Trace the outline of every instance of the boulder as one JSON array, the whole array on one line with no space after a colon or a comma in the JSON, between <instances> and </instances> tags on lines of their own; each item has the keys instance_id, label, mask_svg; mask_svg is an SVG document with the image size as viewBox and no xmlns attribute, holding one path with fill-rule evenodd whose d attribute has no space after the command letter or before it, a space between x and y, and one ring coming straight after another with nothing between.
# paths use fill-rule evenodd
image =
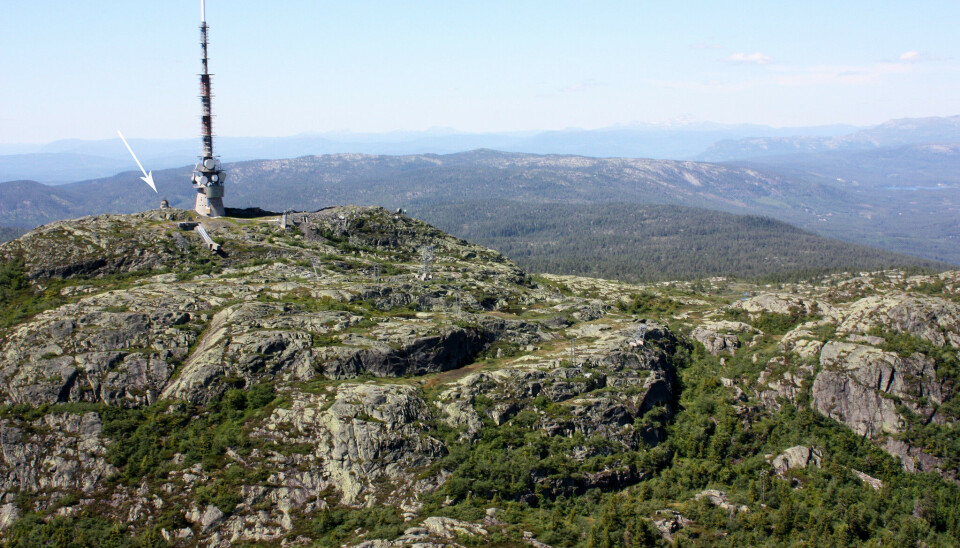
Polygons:
<instances>
[{"instance_id":1,"label":"boulder","mask_svg":"<svg viewBox=\"0 0 960 548\"><path fill-rule=\"evenodd\" d=\"M691 331L690 337L703 344L707 351L714 355L726 354L733 355L740 346L739 335L745 333L754 333L758 331L746 323L730 321L718 321L714 322L705 322Z\"/></svg>"},{"instance_id":2,"label":"boulder","mask_svg":"<svg viewBox=\"0 0 960 548\"><path fill-rule=\"evenodd\" d=\"M711 504L720 508L723 510L737 513L744 512L749 512L749 508L744 505L737 505L729 502L725 492L713 489L708 489L701 492L694 496L694 500L705 500Z\"/></svg>"},{"instance_id":3,"label":"boulder","mask_svg":"<svg viewBox=\"0 0 960 548\"><path fill-rule=\"evenodd\" d=\"M772 460L772 464L775 474L780 477L784 476L788 470L799 468L804 469L811 465L820 468L822 457L822 452L818 449L800 445L789 448Z\"/></svg>"}]
</instances>

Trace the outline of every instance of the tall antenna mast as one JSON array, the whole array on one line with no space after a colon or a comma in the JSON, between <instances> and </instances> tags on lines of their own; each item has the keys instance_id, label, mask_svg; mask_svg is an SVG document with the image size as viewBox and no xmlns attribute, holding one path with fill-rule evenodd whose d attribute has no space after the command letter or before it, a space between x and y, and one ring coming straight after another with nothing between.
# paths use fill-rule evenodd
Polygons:
<instances>
[{"instance_id":1,"label":"tall antenna mast","mask_svg":"<svg viewBox=\"0 0 960 548\"><path fill-rule=\"evenodd\" d=\"M202 112L201 117L201 128L202 154L198 163L195 168L192 179L193 186L197 191L195 210L201 215L213 217L221 216L225 213L222 199L224 195L224 181L225 175L221 169L220 162L213 154L212 101L211 78L208 65L208 29L205 12L205 0L201 0L201 20L200 29L202 57L201 62L202 71L200 75Z\"/></svg>"}]
</instances>

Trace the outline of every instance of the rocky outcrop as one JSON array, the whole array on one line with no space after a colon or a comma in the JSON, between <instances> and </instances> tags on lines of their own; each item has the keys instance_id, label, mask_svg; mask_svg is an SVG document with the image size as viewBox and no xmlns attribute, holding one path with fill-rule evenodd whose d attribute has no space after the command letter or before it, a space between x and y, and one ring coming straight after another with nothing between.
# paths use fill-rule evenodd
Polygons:
<instances>
[{"instance_id":1,"label":"rocky outcrop","mask_svg":"<svg viewBox=\"0 0 960 548\"><path fill-rule=\"evenodd\" d=\"M937 377L933 361L920 354L906 357L867 346L831 341L824 346L819 359L823 368L814 381L812 389L813 406L819 411L848 425L860 435L874 436L896 433L902 430L904 419L897 411L897 402L901 402L917 413L930 419L935 410L928 405L942 403L943 388Z\"/></svg>"},{"instance_id":2,"label":"rocky outcrop","mask_svg":"<svg viewBox=\"0 0 960 548\"><path fill-rule=\"evenodd\" d=\"M800 325L785 334L780 340L779 347L783 352L794 352L802 358L810 360L817 358L824 344L813 332L814 329L824 325L829 325L829 321L820 321L818 322L808 322Z\"/></svg>"},{"instance_id":3,"label":"rocky outcrop","mask_svg":"<svg viewBox=\"0 0 960 548\"><path fill-rule=\"evenodd\" d=\"M663 509L656 512L652 519L653 524L667 542L673 542L675 534L684 528L690 526L694 522L678 512L667 509Z\"/></svg>"},{"instance_id":4,"label":"rocky outcrop","mask_svg":"<svg viewBox=\"0 0 960 548\"><path fill-rule=\"evenodd\" d=\"M821 303L801 298L795 295L779 293L765 293L738 301L731 305L732 308L742 310L750 314L772 313L785 315L798 314L809 314L819 311L825 306Z\"/></svg>"},{"instance_id":5,"label":"rocky outcrop","mask_svg":"<svg viewBox=\"0 0 960 548\"><path fill-rule=\"evenodd\" d=\"M934 456L923 452L920 448L911 446L903 441L888 437L881 446L885 450L892 455L899 458L904 468L910 472L940 471L944 475L948 477L957 478L957 470L941 470L942 460Z\"/></svg>"},{"instance_id":6,"label":"rocky outcrop","mask_svg":"<svg viewBox=\"0 0 960 548\"><path fill-rule=\"evenodd\" d=\"M438 396L437 405L445 422L452 427L461 428L468 439L477 434L485 421L500 425L524 410L536 410L535 399L558 404L551 412L535 411L540 415L535 428L550 436L590 438L597 436L614 441L627 451L656 445L664 440L663 421L674 413L678 395L674 365L670 358L677 341L669 331L658 323L644 323L642 345L637 345L638 324L633 323L612 328L609 324L586 324L580 334L590 333L598 339L580 350L582 356L576 365L564 367L555 361L543 363L521 359L496 371L473 373L462 378ZM556 478L534 475L533 479L542 495L550 497L579 495L591 489L617 489L640 482L648 473L624 462L578 478ZM576 459L583 461L597 455L596 449L581 445L573 450ZM641 424L637 421L652 412L655 418Z\"/></svg>"},{"instance_id":7,"label":"rocky outcrop","mask_svg":"<svg viewBox=\"0 0 960 548\"><path fill-rule=\"evenodd\" d=\"M105 402L113 405L138 406L154 401L170 378L178 362L186 356L204 320L204 312L216 302L182 290L166 290L157 286L85 297L77 302L41 314L12 331L0 344L0 376L3 380L0 396L6 403L51 403L71 401Z\"/></svg>"},{"instance_id":8,"label":"rocky outcrop","mask_svg":"<svg viewBox=\"0 0 960 548\"><path fill-rule=\"evenodd\" d=\"M787 471L794 469L804 469L812 465L818 468L821 466L822 457L822 453L819 449L798 445L785 450L784 452L774 458L771 462L775 475L783 478Z\"/></svg>"},{"instance_id":9,"label":"rocky outcrop","mask_svg":"<svg viewBox=\"0 0 960 548\"><path fill-rule=\"evenodd\" d=\"M751 326L742 322L724 321L717 321L703 323L697 327L690 333L690 337L704 345L705 349L710 353L714 355L726 354L733 355L740 346L739 335L744 334L752 334L758 331Z\"/></svg>"},{"instance_id":10,"label":"rocky outcrop","mask_svg":"<svg viewBox=\"0 0 960 548\"><path fill-rule=\"evenodd\" d=\"M400 385L344 384L323 395L296 394L290 409L278 409L258 428L257 435L276 441L278 449L286 445L302 446L310 449L305 453L277 459L276 484L302 485L304 500L314 500L319 492L328 487L339 491L342 502L349 505L370 504L378 500L393 499L401 493L414 493L409 484L414 483L420 470L444 454L445 450L443 443L427 434L423 425L431 419L428 406L418 395L414 387ZM385 483L393 485L408 484L406 489L384 491L377 486Z\"/></svg>"},{"instance_id":11,"label":"rocky outcrop","mask_svg":"<svg viewBox=\"0 0 960 548\"><path fill-rule=\"evenodd\" d=\"M779 411L784 401L793 404L797 402L799 396L807 389L813 368L805 365L797 366L788 362L785 356L779 356L770 359L758 377L755 393L764 407L771 410Z\"/></svg>"},{"instance_id":12,"label":"rocky outcrop","mask_svg":"<svg viewBox=\"0 0 960 548\"><path fill-rule=\"evenodd\" d=\"M694 500L705 500L711 504L731 513L749 512L749 508L744 505L738 505L730 503L725 492L714 489L709 489L701 492L694 496Z\"/></svg>"},{"instance_id":13,"label":"rocky outcrop","mask_svg":"<svg viewBox=\"0 0 960 548\"><path fill-rule=\"evenodd\" d=\"M132 226L163 220L172 223L185 220L192 215L184 210L166 209L126 216L108 215L91 216L76 220L55 222L36 228L17 240L6 243L0 249L0 259L4 262L17 258L26 262L28 276L32 279L98 276L153 270L166 267L172 261L183 260L187 253L176 245L172 236L157 238L152 232L131 230ZM189 233L185 241L199 242L199 237Z\"/></svg>"},{"instance_id":14,"label":"rocky outcrop","mask_svg":"<svg viewBox=\"0 0 960 548\"><path fill-rule=\"evenodd\" d=\"M432 516L423 520L422 526L406 528L402 536L392 540L370 540L353 546L352 548L402 548L413 546L420 548L441 548L445 546L462 546L453 541L469 539L476 543L482 543L489 535L486 524L480 524L447 517ZM531 536L530 545L541 547L550 548L546 545L538 542ZM486 519L495 526L503 524L493 519Z\"/></svg>"},{"instance_id":15,"label":"rocky outcrop","mask_svg":"<svg viewBox=\"0 0 960 548\"><path fill-rule=\"evenodd\" d=\"M871 296L859 300L849 306L837 328L838 333L866 333L875 327L902 332L926 340L938 346L948 344L960 348L960 304L940 297L910 295L898 292Z\"/></svg>"},{"instance_id":16,"label":"rocky outcrop","mask_svg":"<svg viewBox=\"0 0 960 548\"><path fill-rule=\"evenodd\" d=\"M853 473L862 481L867 485L868 485L875 490L880 491L883 487L883 482L876 478L857 470L852 470Z\"/></svg>"},{"instance_id":17,"label":"rocky outcrop","mask_svg":"<svg viewBox=\"0 0 960 548\"><path fill-rule=\"evenodd\" d=\"M43 518L79 516L94 509L137 533L154 527L167 542L181 545L308 544L311 532L344 526L326 540L373 547L498 542L543 546L532 534L518 530L506 511L462 521L427 511L453 505L451 512L475 512L477 498L495 495L516 505L620 492L657 474L680 445L664 444L681 395L675 358L707 373L704 390L722 389L711 405L734 405L744 434L778 410L805 403L880 444L912 471L940 470L950 463L909 445L902 425L917 419L932 429L952 420L947 403L955 390L947 371L922 354L897 354L888 328L946 347L954 344L954 298L929 297L930 282L901 283L878 300L864 294L866 285L787 288L734 304L751 318L763 315L777 327L807 319L778 340L742 322L718 321L718 300L689 283L668 289L679 310L669 318L721 359L703 357L661 323L631 315L615 304L649 289L617 282L558 276L528 277L503 257L382 209L346 207L290 216L287 229L265 219L204 220L228 256L199 255L192 239L159 213L91 218L44 229L31 236L63 246L64 270L34 252L24 254L24 267L42 312L0 332L0 532L30 511L43 511ZM511 493L472 490L474 473L525 447L498 448L501 433L546 455L519 459ZM806 443L767 456L776 475L797 482L816 474L821 452ZM730 513L746 512L744 493L733 484L695 496ZM667 537L691 522L678 513L660 512L652 517ZM705 414L696 401L687 411L702 414L704 433L729 427L729 414ZM392 537L376 539L357 516L376 516L381 507ZM122 260L129 240L147 251ZM123 463L128 448L136 448L136 462ZM879 480L853 472L875 489ZM0 255L22 252L23 241Z\"/></svg>"},{"instance_id":18,"label":"rocky outcrop","mask_svg":"<svg viewBox=\"0 0 960 548\"><path fill-rule=\"evenodd\" d=\"M433 334L406 337L391 345L371 338L352 337L343 341L350 347L330 347L323 352L321 360L324 375L330 378L351 378L366 373L379 377L397 377L407 375L419 375L453 369L467 364L495 337L491 334L483 332L475 328L465 328L449 326Z\"/></svg>"},{"instance_id":19,"label":"rocky outcrop","mask_svg":"<svg viewBox=\"0 0 960 548\"><path fill-rule=\"evenodd\" d=\"M40 508L58 500L63 493L80 493L90 495L103 487L110 476L118 471L106 461L107 441L101 436L102 422L98 413L91 412L81 415L64 413L60 414L48 414L32 422L13 421L8 419L0 420L0 500L10 500L19 492L43 494L38 501Z\"/></svg>"}]
</instances>

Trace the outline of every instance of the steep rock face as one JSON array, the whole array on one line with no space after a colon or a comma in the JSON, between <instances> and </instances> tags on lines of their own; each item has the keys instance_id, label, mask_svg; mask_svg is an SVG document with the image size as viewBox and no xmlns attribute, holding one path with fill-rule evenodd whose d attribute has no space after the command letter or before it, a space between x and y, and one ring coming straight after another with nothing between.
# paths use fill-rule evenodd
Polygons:
<instances>
[{"instance_id":1,"label":"steep rock face","mask_svg":"<svg viewBox=\"0 0 960 548\"><path fill-rule=\"evenodd\" d=\"M780 410L784 401L790 404L796 404L799 395L804 392L806 383L813 368L801 368L797 371L790 367L783 358L772 358L758 377L757 395L766 409Z\"/></svg>"},{"instance_id":2,"label":"steep rock face","mask_svg":"<svg viewBox=\"0 0 960 548\"><path fill-rule=\"evenodd\" d=\"M97 413L80 414L50 414L30 423L5 419L0 422L0 500L10 500L19 492L41 492L56 493L76 492L88 496L102 487L108 477L117 470L105 461L107 451L106 442L101 435L102 421Z\"/></svg>"},{"instance_id":3,"label":"steep rock face","mask_svg":"<svg viewBox=\"0 0 960 548\"><path fill-rule=\"evenodd\" d=\"M928 405L942 403L943 389L937 380L933 361L919 354L906 358L870 347L848 343L830 342L825 345L819 358L823 369L817 376L812 387L813 406L819 411L848 425L860 435L876 436L882 433L896 433L902 430L903 419L897 411L896 402L902 402L915 412L930 418L935 410Z\"/></svg>"},{"instance_id":4,"label":"steep rock face","mask_svg":"<svg viewBox=\"0 0 960 548\"><path fill-rule=\"evenodd\" d=\"M956 272L946 272L936 276L866 275L845 279L837 277L823 285L799 284L793 291L765 294L730 305L734 308L750 309L753 322L758 311L772 313L793 309L791 317L805 321L789 329L777 342L778 355L760 354L756 348L741 349L755 364L761 356L767 361L755 379L745 376L732 383L750 390L763 410L780 411L784 405L796 405L808 402L813 409L842 423L901 460L908 471L936 470L947 478L956 476L956 461L936 438L951 439L958 420L954 411L958 385L956 351L960 332L957 321L957 290L960 278ZM749 405L749 398L735 397L739 414L748 422L757 408ZM807 319L797 314L806 311Z\"/></svg>"},{"instance_id":5,"label":"steep rock face","mask_svg":"<svg viewBox=\"0 0 960 548\"><path fill-rule=\"evenodd\" d=\"M408 336L399 338L396 347L379 339L352 337L343 341L351 346L329 347L325 353L323 373L330 378L350 378L366 373L381 377L391 377L407 375L419 375L453 369L467 364L493 338L491 334L472 329L449 326L434 334L417 335L417 331L411 330Z\"/></svg>"},{"instance_id":6,"label":"steep rock face","mask_svg":"<svg viewBox=\"0 0 960 548\"><path fill-rule=\"evenodd\" d=\"M278 409L257 428L256 435L275 441L278 446L291 445L309 448L305 453L286 456L275 454L276 477L274 483L280 485L299 485L302 492L295 496L305 501L316 500L324 489L331 488L340 493L342 503L350 505L371 505L389 498L396 504L402 504L403 495L415 492L412 488L420 471L445 453L444 443L426 434L424 424L431 419L429 408L413 387L399 385L343 384L325 394L315 395L303 393L295 395L290 409ZM393 495L381 487L387 482L397 489Z\"/></svg>"}]
</instances>

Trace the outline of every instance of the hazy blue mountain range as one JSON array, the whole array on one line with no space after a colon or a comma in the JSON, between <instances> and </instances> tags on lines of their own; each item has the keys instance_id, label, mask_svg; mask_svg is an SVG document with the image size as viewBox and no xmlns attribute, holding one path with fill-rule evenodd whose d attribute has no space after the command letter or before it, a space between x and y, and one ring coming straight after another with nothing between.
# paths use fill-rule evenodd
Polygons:
<instances>
[{"instance_id":1,"label":"hazy blue mountain range","mask_svg":"<svg viewBox=\"0 0 960 548\"><path fill-rule=\"evenodd\" d=\"M811 153L872 149L920 144L937 144L960 143L960 116L892 120L873 127L841 135L824 135L816 136L799 134L788 136L766 136L756 135L748 138L719 140L695 159L712 162Z\"/></svg>"},{"instance_id":2,"label":"hazy blue mountain range","mask_svg":"<svg viewBox=\"0 0 960 548\"><path fill-rule=\"evenodd\" d=\"M691 159L719 140L760 136L768 137L840 135L855 130L850 126L823 126L807 128L777 128L755 125L727 125L703 123L671 125L636 124L593 130L571 129L555 131L495 133L466 133L443 129L373 134L344 132L276 137L221 137L216 140L216 151L227 161L287 158L318 154L353 153L402 155L426 153L447 154L483 148L542 154L574 154L603 157L629 157ZM41 145L0 145L0 181L31 180L55 184L109 176L123 170L136 167L121 141L117 138L97 141L63 140ZM156 170L179 167L191 162L198 152L198 140L192 138L174 140L128 139L147 169Z\"/></svg>"},{"instance_id":3,"label":"hazy blue mountain range","mask_svg":"<svg viewBox=\"0 0 960 548\"><path fill-rule=\"evenodd\" d=\"M960 263L960 197L953 182L935 189L905 190L897 186L857 186L825 176L820 178L784 176L765 168L661 160L605 159L560 155L536 155L481 150L448 155L377 156L354 154L311 156L289 159L228 163L228 204L235 207L258 206L270 209L314 210L331 205L352 203L408 208L412 215L427 217L432 206L442 202L473 200L506 200L541 203L621 203L685 205L734 213L768 215L825 236L954 264ZM52 220L106 212L123 213L155 208L163 196L175 206L192 208L193 191L187 183L190 167L154 172L160 195L155 194L139 180L139 172L127 172L113 177L53 187L25 181L0 184L0 225L34 225ZM944 154L954 163L957 155ZM475 213L465 209L465 217Z\"/></svg>"},{"instance_id":4,"label":"hazy blue mountain range","mask_svg":"<svg viewBox=\"0 0 960 548\"><path fill-rule=\"evenodd\" d=\"M837 151L854 151L919 144L939 144L960 143L960 116L893 120L867 129L841 125L798 128L776 128L758 125L686 124L632 124L594 130L570 129L556 131L491 133L467 133L446 129L378 134L341 132L280 137L223 137L217 139L217 152L230 161L289 158L309 155L347 153L405 155L425 153L448 154L483 148L537 154L567 154L603 157L657 158L681 160L726 161ZM118 138L94 141L64 140L42 145L0 145L0 181L29 180L57 184L108 176L136 166ZM190 162L197 154L197 139L156 140L152 139L131 139L131 143L147 169L156 170L180 167Z\"/></svg>"}]
</instances>

